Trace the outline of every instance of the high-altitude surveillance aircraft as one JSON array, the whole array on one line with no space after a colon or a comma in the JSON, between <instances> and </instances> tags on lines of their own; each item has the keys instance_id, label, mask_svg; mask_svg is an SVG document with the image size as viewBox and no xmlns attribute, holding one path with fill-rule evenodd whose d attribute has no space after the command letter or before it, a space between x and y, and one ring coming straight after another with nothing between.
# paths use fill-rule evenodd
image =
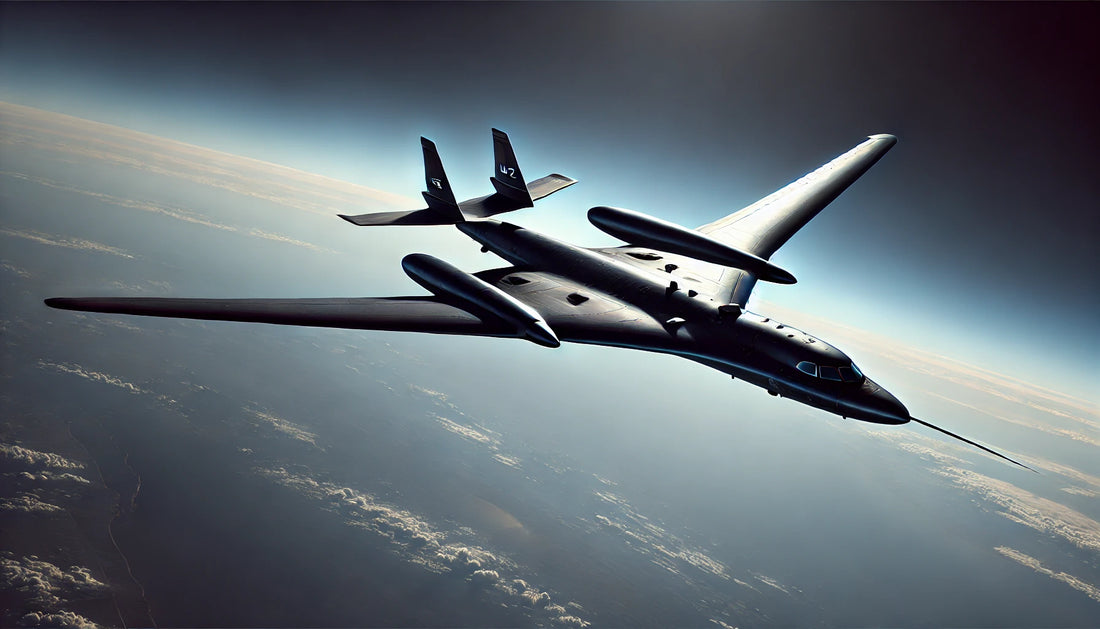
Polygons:
<instances>
[{"instance_id":1,"label":"high-altitude surveillance aircraft","mask_svg":"<svg viewBox=\"0 0 1100 629\"><path fill-rule=\"evenodd\" d=\"M895 145L894 135L876 134L821 167L738 212L693 230L633 211L610 207L591 207L587 217L597 228L629 244L617 247L584 249L489 216L532 206L533 202L576 182L556 173L526 184L506 134L494 128L494 194L457 203L433 142L423 138L427 209L340 217L359 226L406 225L452 225L512 265L470 274L430 255L414 253L401 260L404 272L433 295L404 297L301 299L47 298L50 307L83 311L310 326L522 338L552 349L567 341L674 354L701 363L785 397L848 418L883 424L918 422L1020 466L1032 469L988 448L911 416L895 397L864 375L848 356L826 342L774 320L743 310L756 281L794 284L794 275L768 261L777 249Z\"/></svg>"}]
</instances>

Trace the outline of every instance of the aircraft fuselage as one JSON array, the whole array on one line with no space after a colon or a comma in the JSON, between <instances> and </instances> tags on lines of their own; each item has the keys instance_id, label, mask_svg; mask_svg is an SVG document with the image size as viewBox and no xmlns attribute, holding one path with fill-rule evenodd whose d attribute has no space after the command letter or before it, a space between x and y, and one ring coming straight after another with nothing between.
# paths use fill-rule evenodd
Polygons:
<instances>
[{"instance_id":1,"label":"aircraft fuselage","mask_svg":"<svg viewBox=\"0 0 1100 629\"><path fill-rule=\"evenodd\" d=\"M667 273L647 272L614 259L513 224L491 220L459 222L455 227L489 250L519 268L530 267L554 274L633 306L650 316L649 328L659 330L642 338L635 334L627 344L601 338L601 344L679 355L719 370L769 391L838 415L875 423L902 424L911 419L905 407L893 396L855 369L850 359L834 346L776 321L690 293ZM579 342L570 338L567 330L556 330L563 341ZM813 374L797 368L798 364L813 364Z\"/></svg>"}]
</instances>

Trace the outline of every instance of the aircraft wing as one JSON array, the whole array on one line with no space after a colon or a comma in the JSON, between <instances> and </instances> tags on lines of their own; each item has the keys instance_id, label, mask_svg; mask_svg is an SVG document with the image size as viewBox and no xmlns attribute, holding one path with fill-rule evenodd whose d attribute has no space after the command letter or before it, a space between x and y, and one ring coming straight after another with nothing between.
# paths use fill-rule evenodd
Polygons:
<instances>
[{"instance_id":1,"label":"aircraft wing","mask_svg":"<svg viewBox=\"0 0 1100 629\"><path fill-rule=\"evenodd\" d=\"M807 223L854 182L896 144L896 138L888 134L874 135L826 164L754 203L725 217L696 229L707 236L738 249L767 259ZM756 282L755 277L738 269L724 267L678 255L665 253L642 247L623 247L596 249L601 253L646 270L663 272L668 264L674 267L670 274L688 280L682 283L685 289L693 289L717 301L744 305Z\"/></svg>"},{"instance_id":2,"label":"aircraft wing","mask_svg":"<svg viewBox=\"0 0 1100 629\"><path fill-rule=\"evenodd\" d=\"M252 299L128 298L95 297L46 299L47 306L69 310L165 317L354 329L365 329L495 337L519 337L515 327L488 313L465 309L434 296L356 298ZM605 345L659 347L672 343L675 335L646 313L606 295L578 285L565 278L538 271L522 271L510 267L479 272L477 276L535 308L562 341Z\"/></svg>"},{"instance_id":3,"label":"aircraft wing","mask_svg":"<svg viewBox=\"0 0 1100 629\"><path fill-rule=\"evenodd\" d=\"M356 329L367 329L489 336L514 336L514 330L506 324L490 317L482 318L433 297L417 297L290 299L202 299L180 298L116 298L100 297L47 299L46 304L51 307L71 310L164 317L265 323L291 325Z\"/></svg>"},{"instance_id":4,"label":"aircraft wing","mask_svg":"<svg viewBox=\"0 0 1100 629\"><path fill-rule=\"evenodd\" d=\"M819 168L745 208L716 221L696 229L700 232L737 248L767 259L795 233L854 182L896 144L896 138L888 134L875 135Z\"/></svg>"}]
</instances>

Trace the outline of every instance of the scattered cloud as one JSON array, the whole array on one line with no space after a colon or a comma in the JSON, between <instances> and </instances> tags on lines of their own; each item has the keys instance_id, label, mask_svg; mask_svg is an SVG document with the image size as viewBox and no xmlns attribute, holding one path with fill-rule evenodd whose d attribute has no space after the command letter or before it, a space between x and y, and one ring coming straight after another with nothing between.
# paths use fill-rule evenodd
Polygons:
<instances>
[{"instance_id":1,"label":"scattered cloud","mask_svg":"<svg viewBox=\"0 0 1100 629\"><path fill-rule=\"evenodd\" d=\"M75 363L56 363L44 360L38 360L39 367L59 372L78 376L86 379L111 385L135 394L146 393L150 392L132 383L105 373L89 370Z\"/></svg>"},{"instance_id":2,"label":"scattered cloud","mask_svg":"<svg viewBox=\"0 0 1100 629\"><path fill-rule=\"evenodd\" d=\"M684 570L690 568L724 580L730 580L729 569L721 562L714 559L698 548L694 548L635 510L626 499L607 491L595 491L595 495L613 508L607 511L612 515L596 514L593 519L601 528L619 535L635 550L650 558L655 564L674 574L687 577Z\"/></svg>"},{"instance_id":3,"label":"scattered cloud","mask_svg":"<svg viewBox=\"0 0 1100 629\"><path fill-rule=\"evenodd\" d=\"M361 529L389 542L393 551L406 560L433 572L455 574L503 598L503 604L526 608L557 625L584 627L589 624L578 616L563 613L566 607L552 604L550 593L530 585L528 581L517 576L520 567L507 557L466 541L473 533L467 529L445 531L409 511L380 501L371 495L353 488L315 480L305 475L292 473L281 468L255 468L258 474L315 500L325 509L339 514L348 526Z\"/></svg>"},{"instance_id":4,"label":"scattered cloud","mask_svg":"<svg viewBox=\"0 0 1100 629\"><path fill-rule=\"evenodd\" d=\"M1100 602L1100 588L1065 572L1056 572L1042 565L1040 561L1017 550L999 545L995 550L1016 562L1033 570L1039 574L1043 574L1055 580L1060 581L1084 593L1094 600Z\"/></svg>"},{"instance_id":5,"label":"scattered cloud","mask_svg":"<svg viewBox=\"0 0 1100 629\"><path fill-rule=\"evenodd\" d=\"M42 501L36 495L29 493L21 493L13 498L0 498L0 512L17 512L33 514L59 513L65 511L62 507Z\"/></svg>"},{"instance_id":6,"label":"scattered cloud","mask_svg":"<svg viewBox=\"0 0 1100 629\"><path fill-rule=\"evenodd\" d=\"M98 629L99 625L78 614L70 611L48 612L36 612L25 613L18 621L20 627L48 627L52 629Z\"/></svg>"},{"instance_id":7,"label":"scattered cloud","mask_svg":"<svg viewBox=\"0 0 1100 629\"><path fill-rule=\"evenodd\" d=\"M254 228L247 233L252 236L268 240L305 248L315 251L324 252L335 253L333 250L318 246L318 245L279 234L266 231Z\"/></svg>"},{"instance_id":8,"label":"scattered cloud","mask_svg":"<svg viewBox=\"0 0 1100 629\"><path fill-rule=\"evenodd\" d=\"M261 422L270 426L276 431L293 439L307 443L316 447L316 443L317 435L306 430L300 425L290 421L273 415L255 408L247 408L246 411L253 417Z\"/></svg>"},{"instance_id":9,"label":"scattered cloud","mask_svg":"<svg viewBox=\"0 0 1100 629\"><path fill-rule=\"evenodd\" d=\"M1002 507L1001 514L1013 521L1046 534L1057 536L1082 549L1100 554L1100 523L1066 506L1039 496L1010 483L989 477L973 471L955 467L947 467L937 471L953 481L957 486L977 494L984 499Z\"/></svg>"},{"instance_id":10,"label":"scattered cloud","mask_svg":"<svg viewBox=\"0 0 1100 629\"><path fill-rule=\"evenodd\" d=\"M1082 432L1059 427L1044 423L1040 423L1016 418L1004 413L997 413L977 405L963 402L954 397L945 396L929 391L928 395L948 402L978 413L984 414L1006 422L1058 436L1085 443L1094 446L1100 446L1100 436L1094 437Z\"/></svg>"},{"instance_id":11,"label":"scattered cloud","mask_svg":"<svg viewBox=\"0 0 1100 629\"><path fill-rule=\"evenodd\" d=\"M499 445L499 441L479 430L456 422L439 415L435 415L434 418L443 428L468 440L484 444Z\"/></svg>"},{"instance_id":12,"label":"scattered cloud","mask_svg":"<svg viewBox=\"0 0 1100 629\"><path fill-rule=\"evenodd\" d=\"M49 562L40 560L34 555L19 558L9 551L4 551L0 556L0 583L4 592L13 592L31 604L48 613L60 613L58 607L67 602L92 598L100 598L110 595L110 589L91 574L86 567L73 565L66 571ZM43 617L38 618L41 624Z\"/></svg>"},{"instance_id":13,"label":"scattered cloud","mask_svg":"<svg viewBox=\"0 0 1100 629\"><path fill-rule=\"evenodd\" d=\"M30 272L20 267L14 265L6 261L0 261L0 270L11 273L21 278L26 279L32 276Z\"/></svg>"},{"instance_id":14,"label":"scattered cloud","mask_svg":"<svg viewBox=\"0 0 1100 629\"><path fill-rule=\"evenodd\" d=\"M33 230L18 230L7 228L0 228L0 234L15 237L21 238L42 244L77 250L109 254L128 259L134 259L135 256L121 249L85 239L56 236Z\"/></svg>"},{"instance_id":15,"label":"scattered cloud","mask_svg":"<svg viewBox=\"0 0 1100 629\"><path fill-rule=\"evenodd\" d=\"M38 451L12 444L0 444L0 459L17 463L23 466L35 468L49 468L74 470L85 468L84 464L69 459L58 454Z\"/></svg>"},{"instance_id":16,"label":"scattered cloud","mask_svg":"<svg viewBox=\"0 0 1100 629\"><path fill-rule=\"evenodd\" d=\"M47 470L33 473L27 471L4 476L15 476L24 481L41 483L50 482L58 482L65 483L69 482L79 484L90 484L90 481L83 477L69 473L58 473Z\"/></svg>"},{"instance_id":17,"label":"scattered cloud","mask_svg":"<svg viewBox=\"0 0 1100 629\"><path fill-rule=\"evenodd\" d=\"M499 453L493 454L493 459L509 467L520 469L522 460L514 456L510 456Z\"/></svg>"},{"instance_id":18,"label":"scattered cloud","mask_svg":"<svg viewBox=\"0 0 1100 629\"><path fill-rule=\"evenodd\" d=\"M791 593L789 589L774 578L764 575L754 575L756 580L782 592L785 594L790 595Z\"/></svg>"}]
</instances>

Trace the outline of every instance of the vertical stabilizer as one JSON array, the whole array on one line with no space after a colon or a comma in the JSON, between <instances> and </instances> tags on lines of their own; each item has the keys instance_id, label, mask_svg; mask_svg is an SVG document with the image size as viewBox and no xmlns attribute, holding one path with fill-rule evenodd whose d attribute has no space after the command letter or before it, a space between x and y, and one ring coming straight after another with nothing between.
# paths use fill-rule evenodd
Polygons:
<instances>
[{"instance_id":1,"label":"vertical stabilizer","mask_svg":"<svg viewBox=\"0 0 1100 629\"><path fill-rule=\"evenodd\" d=\"M490 180L498 194L518 203L517 209L521 207L533 207L533 201L522 174L509 139L506 133L494 128L492 130L494 147L495 165L494 175Z\"/></svg>"},{"instance_id":2,"label":"vertical stabilizer","mask_svg":"<svg viewBox=\"0 0 1100 629\"><path fill-rule=\"evenodd\" d=\"M435 145L431 140L421 137L424 160L426 189L422 194L428 204L429 209L443 213L454 218L459 221L464 220L444 170L442 163Z\"/></svg>"}]
</instances>

